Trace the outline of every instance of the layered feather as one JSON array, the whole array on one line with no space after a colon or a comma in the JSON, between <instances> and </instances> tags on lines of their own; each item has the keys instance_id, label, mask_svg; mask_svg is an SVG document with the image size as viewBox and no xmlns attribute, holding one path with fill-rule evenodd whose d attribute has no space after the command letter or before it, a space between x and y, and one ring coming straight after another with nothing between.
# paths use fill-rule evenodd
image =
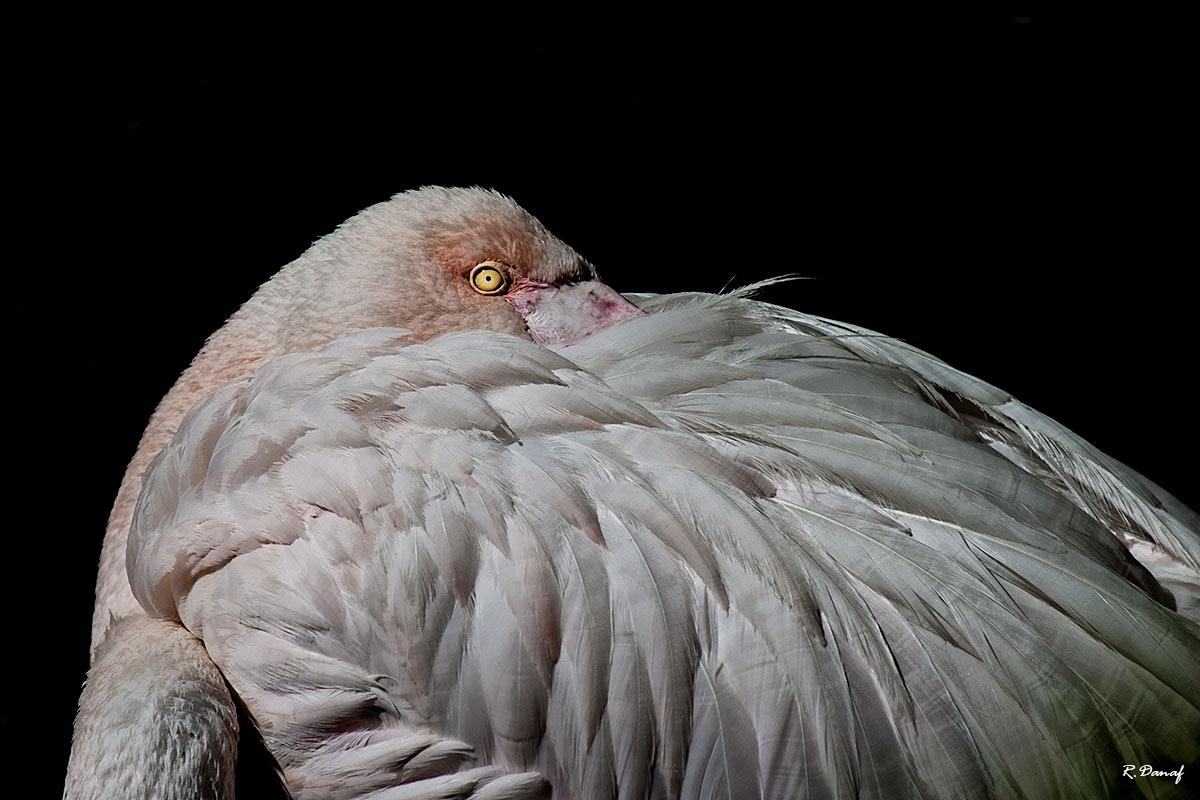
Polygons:
<instances>
[{"instance_id":1,"label":"layered feather","mask_svg":"<svg viewBox=\"0 0 1200 800\"><path fill-rule=\"evenodd\" d=\"M1192 764L1200 754L1200 626L1171 610L1171 597L1117 537L1147 542L1190 570L1200 550L1195 516L1153 486L1014 399L892 339L737 297L683 295L641 299L649 312L556 352L501 334L454 333L417 345L384 328L355 334L312 354L286 357L222 389L193 411L148 473L128 546L131 583L142 606L195 632L256 721L297 797L691 797L1097 797L1113 792L1127 763ZM1170 787L1138 782L1147 795Z\"/></svg>"}]
</instances>

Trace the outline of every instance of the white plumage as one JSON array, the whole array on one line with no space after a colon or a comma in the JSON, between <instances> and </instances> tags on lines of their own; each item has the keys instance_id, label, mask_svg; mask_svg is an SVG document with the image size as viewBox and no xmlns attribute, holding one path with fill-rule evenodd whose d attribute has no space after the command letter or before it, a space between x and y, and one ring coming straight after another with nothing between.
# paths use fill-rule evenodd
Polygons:
<instances>
[{"instance_id":1,"label":"white plumage","mask_svg":"<svg viewBox=\"0 0 1200 800\"><path fill-rule=\"evenodd\" d=\"M707 797L1101 797L1120 789L1122 764L1192 764L1200 755L1200 626L1169 606L1196 614L1200 519L1161 490L1007 395L891 338L736 296L630 296L646 312L572 341L536 343L518 333L448 332L419 341L396 327L368 328L314 350L277 357L197 403L146 472L125 557L132 594L151 617L181 623L198 640L255 723L294 796L306 798ZM1130 552L1131 547L1171 580L1163 587ZM1167 794L1171 782L1145 779L1137 788Z\"/></svg>"}]
</instances>

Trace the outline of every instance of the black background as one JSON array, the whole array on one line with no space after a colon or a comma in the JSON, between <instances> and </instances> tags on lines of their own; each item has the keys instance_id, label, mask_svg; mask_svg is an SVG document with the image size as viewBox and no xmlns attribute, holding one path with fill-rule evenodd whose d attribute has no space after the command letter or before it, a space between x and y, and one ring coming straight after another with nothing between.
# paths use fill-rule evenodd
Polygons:
<instances>
[{"instance_id":1,"label":"black background","mask_svg":"<svg viewBox=\"0 0 1200 800\"><path fill-rule=\"evenodd\" d=\"M1196 506L1193 366L1194 262L1181 201L1182 97L1176 90L1170 19L1018 16L1008 8L958 13L819 11L786 18L697 12L651 19L639 13L575 20L381 17L250 20L237 16L71 18L68 34L43 20L31 55L7 74L17 100L9 128L23 137L9 165L26 182L12 257L15 463L27 465L6 482L16 517L9 686L19 687L2 716L3 734L45 757L51 797L60 794L77 692L85 676L95 567L108 509L146 418L204 340L264 279L353 212L402 190L428 184L489 186L511 195L589 259L621 291L716 290L790 272L810 279L767 290L763 298L895 335L1017 395Z\"/></svg>"}]
</instances>

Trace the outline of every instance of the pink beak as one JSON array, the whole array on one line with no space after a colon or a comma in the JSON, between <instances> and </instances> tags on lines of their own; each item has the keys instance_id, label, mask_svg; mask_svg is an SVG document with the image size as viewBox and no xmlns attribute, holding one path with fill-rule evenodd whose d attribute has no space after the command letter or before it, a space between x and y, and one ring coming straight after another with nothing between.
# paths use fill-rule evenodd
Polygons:
<instances>
[{"instance_id":1,"label":"pink beak","mask_svg":"<svg viewBox=\"0 0 1200 800\"><path fill-rule=\"evenodd\" d=\"M505 297L524 318L533 340L542 345L565 345L604 329L625 319L645 313L604 283L592 280L557 286L526 280L518 281L513 290Z\"/></svg>"}]
</instances>

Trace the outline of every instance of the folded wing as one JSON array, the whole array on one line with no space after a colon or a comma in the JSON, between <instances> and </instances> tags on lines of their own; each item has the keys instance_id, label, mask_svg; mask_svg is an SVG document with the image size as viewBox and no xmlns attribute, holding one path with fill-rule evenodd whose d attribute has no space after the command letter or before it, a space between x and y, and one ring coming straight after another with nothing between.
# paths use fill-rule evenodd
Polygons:
<instances>
[{"instance_id":1,"label":"folded wing","mask_svg":"<svg viewBox=\"0 0 1200 800\"><path fill-rule=\"evenodd\" d=\"M134 593L147 610L195 632L248 709L298 797L526 797L551 789L556 797L1090 797L1108 795L1127 763L1192 763L1200 754L1200 628L1169 608L1172 598L1113 533L1152 543L1185 564L1199 552L1194 516L1149 484L1011 398L891 339L736 297L673 296L638 300L648 313L556 351L500 334L463 332L411 346L385 328L355 334L312 354L289 356L225 387L195 409L149 471L131 535L128 562Z\"/></svg>"}]
</instances>

